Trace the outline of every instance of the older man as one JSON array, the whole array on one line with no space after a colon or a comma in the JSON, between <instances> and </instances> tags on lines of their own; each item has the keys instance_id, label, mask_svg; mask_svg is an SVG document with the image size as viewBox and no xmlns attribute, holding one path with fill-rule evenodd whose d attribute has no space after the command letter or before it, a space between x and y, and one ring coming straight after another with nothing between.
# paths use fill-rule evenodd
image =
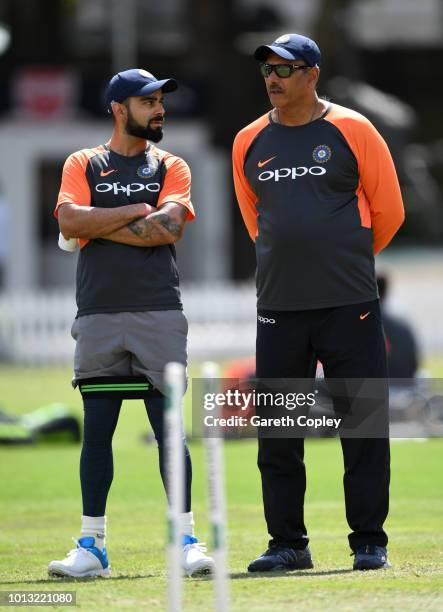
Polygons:
<instances>
[{"instance_id":1,"label":"older man","mask_svg":"<svg viewBox=\"0 0 443 612\"><path fill-rule=\"evenodd\" d=\"M286 34L270 44L257 47L255 54L273 108L236 134L233 150L234 183L241 212L250 237L255 243L257 262L257 337L256 360L258 378L309 378L314 376L317 359L322 362L326 378L386 378L386 356L374 268L374 255L386 247L399 228L404 218L402 199L394 166L386 143L368 120L356 112L319 98L316 90L320 72L320 51L316 42L297 34ZM271 540L267 551L249 565L249 571L311 568L312 563L303 511L306 480L303 458L303 439L294 437L286 439L259 438L258 464L261 472L265 516ZM343 439L342 444L345 468L344 482L347 519L350 527L349 544L355 554L354 569L375 569L388 566L386 546L388 539L383 527L388 511L390 469L389 439Z\"/></svg>"}]
</instances>

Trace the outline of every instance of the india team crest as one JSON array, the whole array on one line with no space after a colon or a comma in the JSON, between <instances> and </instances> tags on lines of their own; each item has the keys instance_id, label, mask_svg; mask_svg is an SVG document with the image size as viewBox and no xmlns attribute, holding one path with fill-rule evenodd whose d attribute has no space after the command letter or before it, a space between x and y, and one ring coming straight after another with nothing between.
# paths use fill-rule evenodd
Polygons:
<instances>
[{"instance_id":1,"label":"india team crest","mask_svg":"<svg viewBox=\"0 0 443 612\"><path fill-rule=\"evenodd\" d=\"M331 158L332 154L331 148L329 146L325 145L318 145L313 151L313 158L315 162L320 163L326 163Z\"/></svg>"},{"instance_id":2,"label":"india team crest","mask_svg":"<svg viewBox=\"0 0 443 612\"><path fill-rule=\"evenodd\" d=\"M158 164L153 161L149 160L148 162L138 167L137 171L137 175L141 178L143 179L147 179L151 177L156 173L158 166Z\"/></svg>"}]
</instances>

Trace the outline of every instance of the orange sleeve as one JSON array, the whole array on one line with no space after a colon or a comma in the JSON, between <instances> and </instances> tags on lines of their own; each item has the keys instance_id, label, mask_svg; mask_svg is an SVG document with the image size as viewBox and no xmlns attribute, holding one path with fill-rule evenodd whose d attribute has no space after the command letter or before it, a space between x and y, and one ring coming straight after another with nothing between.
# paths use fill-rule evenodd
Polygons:
<instances>
[{"instance_id":1,"label":"orange sleeve","mask_svg":"<svg viewBox=\"0 0 443 612\"><path fill-rule=\"evenodd\" d=\"M196 217L191 200L191 175L190 168L184 160L178 157L172 155L168 155L163 159L166 166L166 174L163 186L160 192L157 204L157 209L168 202L174 202L179 203L186 207L188 211L187 221L192 220Z\"/></svg>"},{"instance_id":2,"label":"orange sleeve","mask_svg":"<svg viewBox=\"0 0 443 612\"><path fill-rule=\"evenodd\" d=\"M249 147L256 136L269 122L268 113L267 113L239 132L235 138L233 145L232 157L233 167L233 177L235 192L241 213L248 232L254 243L258 233L256 204L258 199L244 173L244 163L246 154Z\"/></svg>"},{"instance_id":3,"label":"orange sleeve","mask_svg":"<svg viewBox=\"0 0 443 612\"><path fill-rule=\"evenodd\" d=\"M90 206L91 202L91 194L89 185L86 178L86 169L88 161L91 156L87 151L83 150L72 154L67 159L63 167L62 180L54 215L58 219L58 210L62 203L72 203L85 206Z\"/></svg>"},{"instance_id":4,"label":"orange sleeve","mask_svg":"<svg viewBox=\"0 0 443 612\"><path fill-rule=\"evenodd\" d=\"M373 235L373 250L376 255L388 245L404 221L405 216L403 203L399 184L394 164L388 146L380 134L368 119L357 113L353 113L346 118L335 120L333 111L331 120L343 133L357 160L359 173L359 182L360 198L368 201L370 219Z\"/></svg>"}]
</instances>

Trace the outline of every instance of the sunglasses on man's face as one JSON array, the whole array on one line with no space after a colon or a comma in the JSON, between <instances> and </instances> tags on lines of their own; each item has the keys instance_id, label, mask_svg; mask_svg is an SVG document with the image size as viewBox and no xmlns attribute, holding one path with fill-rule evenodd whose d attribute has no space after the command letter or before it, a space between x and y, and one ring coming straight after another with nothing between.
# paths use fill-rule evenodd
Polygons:
<instances>
[{"instance_id":1,"label":"sunglasses on man's face","mask_svg":"<svg viewBox=\"0 0 443 612\"><path fill-rule=\"evenodd\" d=\"M274 69L276 75L280 78L286 78L290 77L292 73L298 70L307 69L312 67L305 65L283 64L274 64L260 63L260 69L261 73L264 78L268 78Z\"/></svg>"}]
</instances>

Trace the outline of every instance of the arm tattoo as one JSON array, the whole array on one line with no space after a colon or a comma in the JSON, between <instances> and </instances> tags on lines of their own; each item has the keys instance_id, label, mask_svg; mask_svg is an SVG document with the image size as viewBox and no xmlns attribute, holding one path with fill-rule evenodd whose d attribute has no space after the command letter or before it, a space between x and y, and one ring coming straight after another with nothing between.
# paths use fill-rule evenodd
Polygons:
<instances>
[{"instance_id":1,"label":"arm tattoo","mask_svg":"<svg viewBox=\"0 0 443 612\"><path fill-rule=\"evenodd\" d=\"M187 211L185 207L180 206L179 213L179 219L175 219L167 213L160 211L154 213L148 217L138 219L128 224L128 229L137 236L147 241L156 241L164 238L164 233L163 228L176 239L180 239L183 229L183 224L187 215Z\"/></svg>"},{"instance_id":2,"label":"arm tattoo","mask_svg":"<svg viewBox=\"0 0 443 612\"><path fill-rule=\"evenodd\" d=\"M182 231L183 225L177 222L170 218L167 214L163 213L159 213L156 219L166 230L174 236L178 238L180 237Z\"/></svg>"},{"instance_id":3,"label":"arm tattoo","mask_svg":"<svg viewBox=\"0 0 443 612\"><path fill-rule=\"evenodd\" d=\"M143 228L142 228L140 223L141 219L137 219L137 220L130 222L127 226L134 234L138 236L142 236L143 234ZM143 219L144 222L147 219Z\"/></svg>"},{"instance_id":4,"label":"arm tattoo","mask_svg":"<svg viewBox=\"0 0 443 612\"><path fill-rule=\"evenodd\" d=\"M128 229L137 236L141 238L146 241L150 241L164 237L164 235L159 228L158 225L148 218L142 218L134 221L128 224Z\"/></svg>"}]
</instances>

